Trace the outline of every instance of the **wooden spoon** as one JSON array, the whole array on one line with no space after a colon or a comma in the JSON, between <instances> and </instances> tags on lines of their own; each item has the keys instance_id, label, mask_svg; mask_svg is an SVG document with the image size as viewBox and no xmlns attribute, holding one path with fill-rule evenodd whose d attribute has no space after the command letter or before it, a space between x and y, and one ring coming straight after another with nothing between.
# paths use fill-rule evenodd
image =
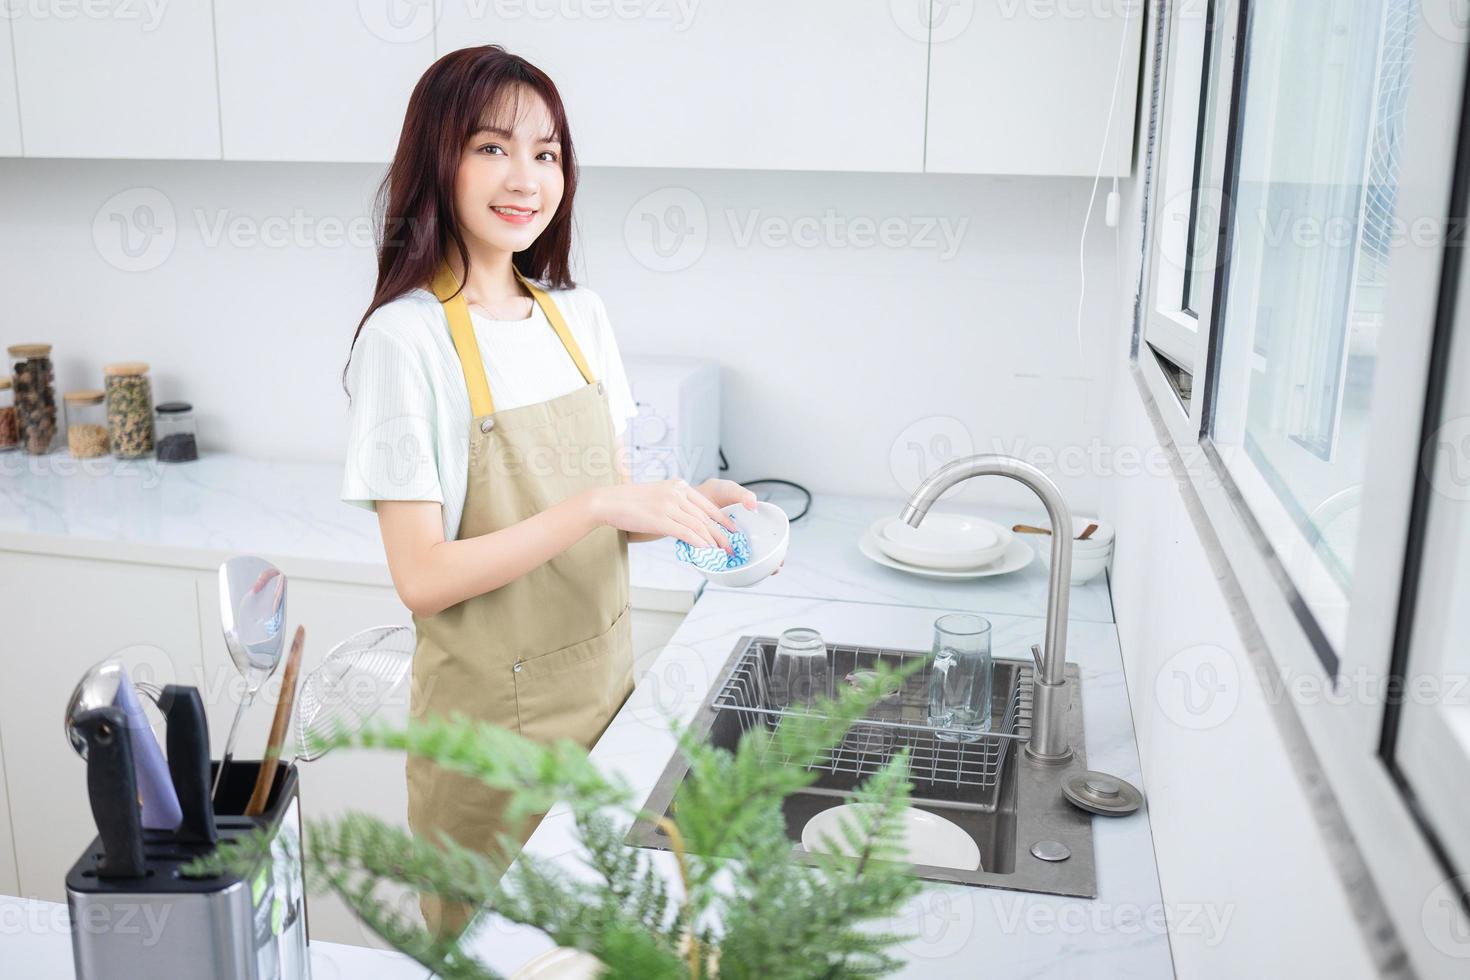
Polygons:
<instances>
[{"instance_id":1,"label":"wooden spoon","mask_svg":"<svg viewBox=\"0 0 1470 980\"><path fill-rule=\"evenodd\" d=\"M253 792L244 811L245 816L258 816L262 814L280 764L279 757L289 723L292 716L304 640L304 627L298 626L293 639L282 680L281 693L276 707L265 753L262 758Z\"/></svg>"},{"instance_id":2,"label":"wooden spoon","mask_svg":"<svg viewBox=\"0 0 1470 980\"><path fill-rule=\"evenodd\" d=\"M1011 530L1016 533L1023 533L1048 535L1052 533L1050 529L1024 524L1015 524ZM1076 538L1080 540L1088 540L1099 528L1098 523L1089 523L1081 534Z\"/></svg>"}]
</instances>

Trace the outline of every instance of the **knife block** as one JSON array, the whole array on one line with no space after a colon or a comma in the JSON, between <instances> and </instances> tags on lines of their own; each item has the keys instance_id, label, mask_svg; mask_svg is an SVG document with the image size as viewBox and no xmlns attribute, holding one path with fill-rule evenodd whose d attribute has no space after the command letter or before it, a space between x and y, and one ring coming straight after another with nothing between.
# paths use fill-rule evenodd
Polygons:
<instances>
[{"instance_id":1,"label":"knife block","mask_svg":"<svg viewBox=\"0 0 1470 980\"><path fill-rule=\"evenodd\" d=\"M242 838L263 827L271 836L271 849L243 876L227 874L211 878L184 878L178 869L213 850L211 845L179 844L169 831L144 830L145 875L138 878L103 878L97 874L102 855L100 838L94 840L66 875L66 888L77 980L194 980L200 976L229 980L306 980L309 976L305 890L301 864L301 825L297 766L280 767L263 816L241 816L254 786L260 762L234 759L221 784L215 816L220 842Z\"/></svg>"}]
</instances>

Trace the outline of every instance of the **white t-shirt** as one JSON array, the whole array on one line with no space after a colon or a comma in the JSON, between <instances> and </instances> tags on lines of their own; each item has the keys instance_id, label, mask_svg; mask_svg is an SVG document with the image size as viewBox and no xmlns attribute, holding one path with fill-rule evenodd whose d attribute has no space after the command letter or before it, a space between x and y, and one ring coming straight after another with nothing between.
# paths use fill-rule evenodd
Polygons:
<instances>
[{"instance_id":1,"label":"white t-shirt","mask_svg":"<svg viewBox=\"0 0 1470 980\"><path fill-rule=\"evenodd\" d=\"M440 302L429 291L418 288L376 310L364 325L351 357L346 384L351 395L349 438L341 498L372 510L377 500L430 500L442 503L445 540L457 538L466 495L471 411L464 376ZM496 411L547 401L580 388L586 383L538 305L534 304L531 317L517 321L492 320L471 309L471 319ZM605 308L599 296L585 287L550 292L597 381L604 382L618 438L637 411Z\"/></svg>"}]
</instances>

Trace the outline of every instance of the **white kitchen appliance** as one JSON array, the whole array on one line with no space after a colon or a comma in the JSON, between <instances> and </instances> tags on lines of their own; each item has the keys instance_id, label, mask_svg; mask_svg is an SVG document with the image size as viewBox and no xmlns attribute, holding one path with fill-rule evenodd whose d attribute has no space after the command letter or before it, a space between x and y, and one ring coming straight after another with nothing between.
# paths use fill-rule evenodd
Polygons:
<instances>
[{"instance_id":1,"label":"white kitchen appliance","mask_svg":"<svg viewBox=\"0 0 1470 980\"><path fill-rule=\"evenodd\" d=\"M638 415L629 422L625 435L633 482L649 482L682 477L694 485L714 475L718 471L720 441L720 389L719 362L711 359L653 355L629 355L624 362L633 398L638 405Z\"/></svg>"}]
</instances>

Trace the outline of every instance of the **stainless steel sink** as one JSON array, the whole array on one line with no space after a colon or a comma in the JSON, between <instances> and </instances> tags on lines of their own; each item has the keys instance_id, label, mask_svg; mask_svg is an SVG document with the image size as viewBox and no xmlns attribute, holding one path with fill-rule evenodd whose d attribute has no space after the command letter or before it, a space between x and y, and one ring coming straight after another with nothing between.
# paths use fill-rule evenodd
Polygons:
<instances>
[{"instance_id":1,"label":"stainless steel sink","mask_svg":"<svg viewBox=\"0 0 1470 980\"><path fill-rule=\"evenodd\" d=\"M961 827L975 840L983 857L980 871L916 865L915 874L930 880L1090 898L1097 895L1091 817L1066 802L1059 787L1066 776L1086 769L1080 686L1076 665L1065 665L1069 701L1059 713L1072 754L1064 764L1036 760L1021 749L1030 735L1033 665L1022 661L996 660L992 677L992 731L975 742L958 743L935 738L927 722L924 671L915 672L900 695L877 707L814 769L817 781L785 802L786 833L799 851L801 830L816 813L848 801L854 790L900 746L909 748L913 806L941 815ZM776 642L773 638L745 636L736 645L710 695L690 725L692 733L730 751L750 725L778 723L781 712L771 707L765 691ZM896 664L928 653L846 645L829 645L836 679L881 662ZM669 814L676 791L688 774L687 760L676 753L644 805L649 813ZM626 838L633 845L668 850L669 840L652 821L638 820ZM1060 861L1037 858L1031 850L1039 843L1069 855Z\"/></svg>"}]
</instances>

